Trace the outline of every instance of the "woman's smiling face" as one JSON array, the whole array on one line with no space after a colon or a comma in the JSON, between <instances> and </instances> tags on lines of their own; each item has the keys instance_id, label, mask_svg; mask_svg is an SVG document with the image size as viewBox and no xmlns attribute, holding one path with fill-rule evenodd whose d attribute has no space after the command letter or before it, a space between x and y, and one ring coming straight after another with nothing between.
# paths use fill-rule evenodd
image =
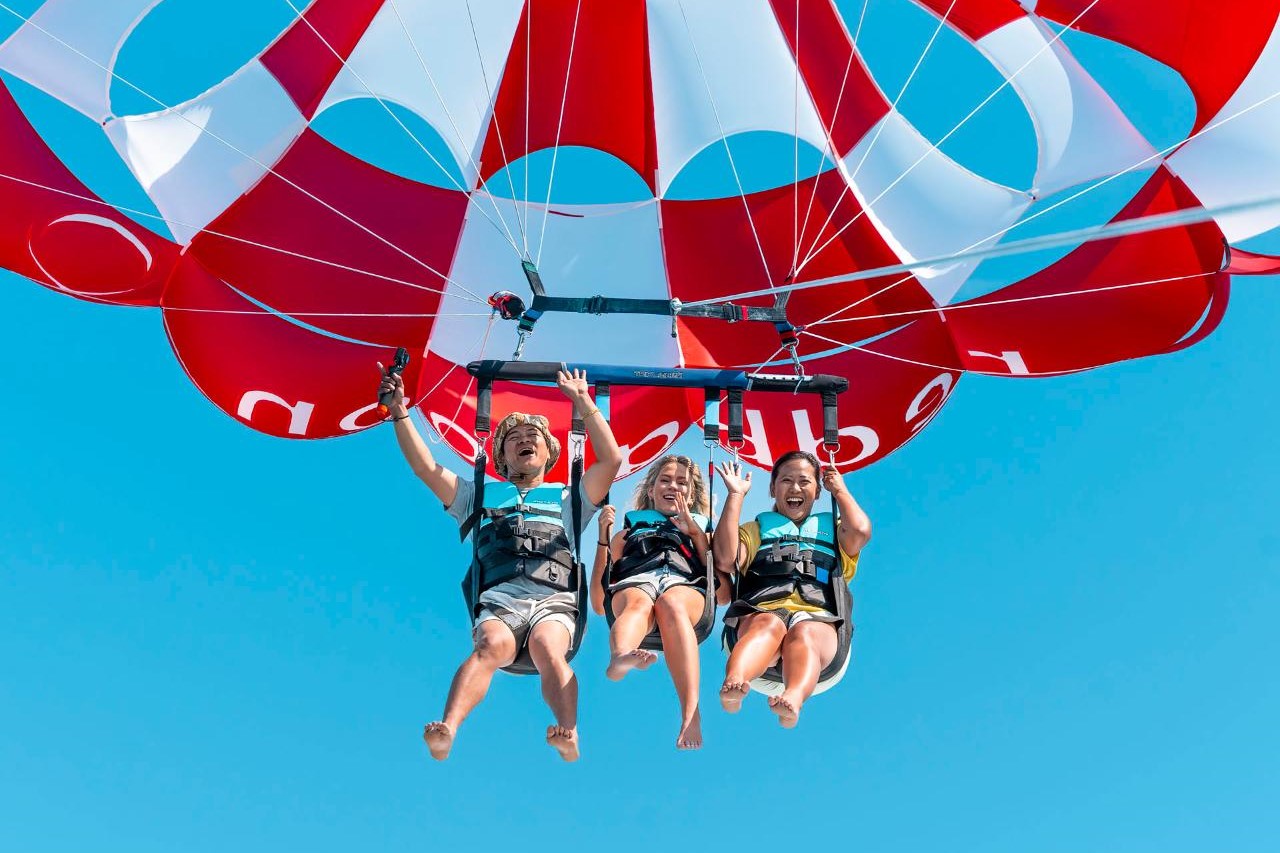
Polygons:
<instances>
[{"instance_id":1,"label":"woman's smiling face","mask_svg":"<svg viewBox=\"0 0 1280 853\"><path fill-rule=\"evenodd\" d=\"M820 486L817 472L812 464L804 459L792 459L782 464L774 473L769 493L775 502L775 511L794 522L801 522L809 515L818 496Z\"/></svg>"},{"instance_id":2,"label":"woman's smiling face","mask_svg":"<svg viewBox=\"0 0 1280 853\"><path fill-rule=\"evenodd\" d=\"M648 496L653 507L664 515L671 516L678 513L677 495L682 495L688 500L690 493L691 485L687 466L674 462L668 462L660 471L649 491Z\"/></svg>"}]
</instances>

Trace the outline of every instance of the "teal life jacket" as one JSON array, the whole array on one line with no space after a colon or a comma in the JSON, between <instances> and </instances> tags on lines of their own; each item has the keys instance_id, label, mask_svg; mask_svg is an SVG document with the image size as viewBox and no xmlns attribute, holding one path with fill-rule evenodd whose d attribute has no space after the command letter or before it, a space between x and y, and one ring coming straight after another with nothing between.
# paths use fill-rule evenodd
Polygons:
<instances>
[{"instance_id":1,"label":"teal life jacket","mask_svg":"<svg viewBox=\"0 0 1280 853\"><path fill-rule=\"evenodd\" d=\"M475 537L475 563L471 571L479 571L479 592L521 576L527 577L556 591L569 591L577 588L576 574L579 570L562 515L564 484L545 483L522 494L514 484L504 481L486 484L478 522L471 535Z\"/></svg>"},{"instance_id":2,"label":"teal life jacket","mask_svg":"<svg viewBox=\"0 0 1280 853\"><path fill-rule=\"evenodd\" d=\"M610 575L611 584L639 574L667 567L689 578L705 577L706 571L703 555L697 553L692 537L682 532L671 518L654 509L628 511L625 515L623 530L624 536L622 557L611 566ZM692 518L703 530L709 522L707 517L694 513Z\"/></svg>"},{"instance_id":3,"label":"teal life jacket","mask_svg":"<svg viewBox=\"0 0 1280 853\"><path fill-rule=\"evenodd\" d=\"M743 571L738 583L737 597L748 604L755 605L786 598L796 592L807 603L835 613L834 581L842 569L832 513L824 512L811 514L798 525L779 513L770 511L757 516L761 537L761 544L751 564Z\"/></svg>"}]
</instances>

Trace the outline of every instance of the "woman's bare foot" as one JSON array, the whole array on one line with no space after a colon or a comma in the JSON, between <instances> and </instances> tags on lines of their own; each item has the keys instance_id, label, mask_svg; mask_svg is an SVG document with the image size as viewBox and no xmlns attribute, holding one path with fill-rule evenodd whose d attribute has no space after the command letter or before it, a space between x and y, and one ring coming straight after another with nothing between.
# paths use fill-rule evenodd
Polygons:
<instances>
[{"instance_id":1,"label":"woman's bare foot","mask_svg":"<svg viewBox=\"0 0 1280 853\"><path fill-rule=\"evenodd\" d=\"M606 677L614 681L620 680L632 669L645 670L658 658L655 653L641 649L636 649L628 652L623 652L613 655L606 670Z\"/></svg>"},{"instance_id":2,"label":"woman's bare foot","mask_svg":"<svg viewBox=\"0 0 1280 853\"><path fill-rule=\"evenodd\" d=\"M449 756L454 738L454 733L445 723L436 721L426 725L423 736L431 755L434 759L443 761Z\"/></svg>"},{"instance_id":3,"label":"woman's bare foot","mask_svg":"<svg viewBox=\"0 0 1280 853\"><path fill-rule=\"evenodd\" d=\"M571 729L559 726L548 726L546 737L547 743L555 749L566 762L575 762L579 757L578 739L576 729Z\"/></svg>"},{"instance_id":4,"label":"woman's bare foot","mask_svg":"<svg viewBox=\"0 0 1280 853\"><path fill-rule=\"evenodd\" d=\"M700 709L695 708L691 717L683 722L677 737L676 746L678 750L696 750L702 747L702 739Z\"/></svg>"},{"instance_id":5,"label":"woman's bare foot","mask_svg":"<svg viewBox=\"0 0 1280 853\"><path fill-rule=\"evenodd\" d=\"M720 690L720 701L724 710L729 713L737 713L741 708L743 702L749 690L749 686L746 682L725 680Z\"/></svg>"},{"instance_id":6,"label":"woman's bare foot","mask_svg":"<svg viewBox=\"0 0 1280 853\"><path fill-rule=\"evenodd\" d=\"M769 698L768 703L769 707L778 717L780 725L785 728L793 728L797 725L800 712L800 707L787 697L785 693L779 696Z\"/></svg>"}]
</instances>

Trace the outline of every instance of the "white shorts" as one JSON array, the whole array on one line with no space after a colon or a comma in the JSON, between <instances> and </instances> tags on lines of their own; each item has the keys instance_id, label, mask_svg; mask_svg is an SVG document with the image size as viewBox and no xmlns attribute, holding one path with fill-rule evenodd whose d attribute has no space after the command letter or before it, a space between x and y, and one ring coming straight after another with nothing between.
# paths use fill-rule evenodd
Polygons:
<instances>
[{"instance_id":1,"label":"white shorts","mask_svg":"<svg viewBox=\"0 0 1280 853\"><path fill-rule=\"evenodd\" d=\"M652 601L656 602L658 598L668 590L678 586L688 586L699 587L704 576L698 576L692 579L666 566L657 569L633 575L610 586L610 594L615 595L626 589L638 588L647 594Z\"/></svg>"}]
</instances>

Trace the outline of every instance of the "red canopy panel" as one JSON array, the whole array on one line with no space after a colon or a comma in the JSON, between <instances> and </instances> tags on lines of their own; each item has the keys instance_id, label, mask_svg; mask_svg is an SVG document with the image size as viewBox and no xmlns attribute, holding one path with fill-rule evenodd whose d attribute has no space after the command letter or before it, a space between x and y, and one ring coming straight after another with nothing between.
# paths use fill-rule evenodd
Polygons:
<instances>
[{"instance_id":1,"label":"red canopy panel","mask_svg":"<svg viewBox=\"0 0 1280 853\"><path fill-rule=\"evenodd\" d=\"M1192 132L1200 130L1222 109L1252 69L1267 42L1280 15L1280 0L1104 0L1089 8L1091 0L1040 0L1035 9L1038 15L1067 25L1080 16L1071 28L1124 44L1171 67L1184 78L1197 102L1197 116Z\"/></svg>"},{"instance_id":2,"label":"red canopy panel","mask_svg":"<svg viewBox=\"0 0 1280 853\"><path fill-rule=\"evenodd\" d=\"M297 21L261 55L260 60L287 92L304 116L311 119L327 90L385 0L315 0Z\"/></svg>"},{"instance_id":3,"label":"red canopy panel","mask_svg":"<svg viewBox=\"0 0 1280 853\"><path fill-rule=\"evenodd\" d=\"M194 239L190 251L213 275L283 314L339 314L298 318L336 335L393 347L424 349L462 228L468 200L464 193L416 183L351 156L308 130L268 175Z\"/></svg>"},{"instance_id":4,"label":"red canopy panel","mask_svg":"<svg viewBox=\"0 0 1280 853\"><path fill-rule=\"evenodd\" d=\"M684 389L613 386L610 393L610 424L624 457L618 479L642 470L662 455L689 426L702 403L701 392ZM426 365L415 385L415 400L427 421L463 459L474 460L478 444L475 429L477 384L464 367L456 365L432 353L426 353ZM552 481L568 481L568 435L573 411L567 399L554 387L503 382L493 384L491 415L494 430L501 419L513 411L544 415L550 420L552 432L562 441L562 457L550 473ZM589 442L586 455L588 465L595 460ZM491 462L494 452L490 445L490 475L498 476Z\"/></svg>"},{"instance_id":5,"label":"red canopy panel","mask_svg":"<svg viewBox=\"0 0 1280 853\"><path fill-rule=\"evenodd\" d=\"M917 5L930 9L971 40L976 41L1009 24L1026 16L1026 12L1016 0L913 0Z\"/></svg>"},{"instance_id":6,"label":"red canopy panel","mask_svg":"<svg viewBox=\"0 0 1280 853\"><path fill-rule=\"evenodd\" d=\"M573 0L542 0L527 2L505 68L482 151L481 176L485 179L531 152L560 146L583 146L607 152L633 168L656 193L657 154L646 16L644 3L596 3Z\"/></svg>"},{"instance_id":7,"label":"red canopy panel","mask_svg":"<svg viewBox=\"0 0 1280 853\"><path fill-rule=\"evenodd\" d=\"M1232 247L1230 251L1230 262L1227 272L1234 275L1267 275L1280 274L1280 256L1274 256L1255 253Z\"/></svg>"},{"instance_id":8,"label":"red canopy panel","mask_svg":"<svg viewBox=\"0 0 1280 853\"><path fill-rule=\"evenodd\" d=\"M1198 340L1212 330L1225 307L1229 276L1222 271L1225 240L1216 225L1209 222L1088 243L1041 272L988 295L950 307L946 312L947 326L965 369L993 374L1021 376L1069 372L1160 353L1185 345L1188 334ZM1161 168L1113 222L1201 207L1199 200L1169 170Z\"/></svg>"},{"instance_id":9,"label":"red canopy panel","mask_svg":"<svg viewBox=\"0 0 1280 853\"><path fill-rule=\"evenodd\" d=\"M785 186L740 197L699 200L661 200L662 235L670 293L686 303L782 284L792 264L798 242L802 253L813 245L827 244L796 279L803 282L901 263L872 224L836 170L801 181L797 188ZM900 320L878 319L879 314L933 307L933 300L913 276L897 275L792 292L787 308L790 321L799 326L834 317L852 321L831 329L842 342L861 340L902 324ZM680 319L682 346L687 366L757 365L777 352L778 336L767 326L754 323L728 327L722 320ZM814 201L805 231L797 242L796 235L811 197ZM739 300L738 304L773 305L773 296ZM767 275L752 229L753 222L770 269ZM850 222L854 223L831 241L836 232Z\"/></svg>"},{"instance_id":10,"label":"red canopy panel","mask_svg":"<svg viewBox=\"0 0 1280 853\"><path fill-rule=\"evenodd\" d=\"M844 22L830 0L804 0L798 4L789 0L770 0L775 16L795 58L806 86L831 140L833 149L842 156L851 150L889 110L889 104L859 56Z\"/></svg>"},{"instance_id":11,"label":"red canopy panel","mask_svg":"<svg viewBox=\"0 0 1280 853\"><path fill-rule=\"evenodd\" d=\"M851 388L839 397L840 446L835 455L837 468L845 473L877 462L910 440L937 414L954 389L962 371L935 366L956 363L951 340L937 315L928 315L866 346L807 361L807 372L847 376ZM829 456L820 446L823 437L821 403L816 396L749 392L744 397L744 444L739 453L752 463L769 470L781 454L796 449L814 452L825 461ZM720 422L725 423L726 412L721 411Z\"/></svg>"},{"instance_id":12,"label":"red canopy panel","mask_svg":"<svg viewBox=\"0 0 1280 853\"><path fill-rule=\"evenodd\" d=\"M0 82L0 265L48 287L88 301L122 305L157 306L163 286L178 256L179 246L135 223L95 195L66 168L36 132Z\"/></svg>"},{"instance_id":13,"label":"red canopy panel","mask_svg":"<svg viewBox=\"0 0 1280 853\"><path fill-rule=\"evenodd\" d=\"M220 409L253 429L275 436L293 438L323 438L344 435L379 423L376 397L379 375L376 362L390 363L395 349L365 346L331 338L273 315L239 296L189 254L182 259L166 291L163 305L165 326L175 353L194 384ZM409 388L415 383L421 360L413 359L404 376Z\"/></svg>"}]
</instances>

